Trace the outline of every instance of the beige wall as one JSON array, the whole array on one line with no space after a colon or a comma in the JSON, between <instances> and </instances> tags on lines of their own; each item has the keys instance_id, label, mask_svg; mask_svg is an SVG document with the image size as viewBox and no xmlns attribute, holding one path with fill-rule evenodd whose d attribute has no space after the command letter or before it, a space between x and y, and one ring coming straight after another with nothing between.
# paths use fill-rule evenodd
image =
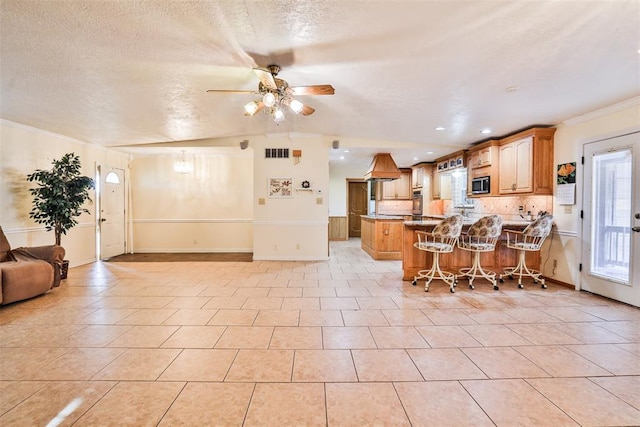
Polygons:
<instances>
[{"instance_id":1,"label":"beige wall","mask_svg":"<svg viewBox=\"0 0 640 427\"><path fill-rule=\"evenodd\" d=\"M584 144L604 138L623 134L633 131L640 130L640 96L628 101L566 121L559 126L555 135L554 154L555 165L570 162L577 162L576 191L576 205L572 206L570 213L565 213L565 206L556 204L555 197L553 210L557 225L557 229L550 244L549 260L544 271L545 275L566 283L572 284L579 288L580 282L578 266L582 261L581 256L582 224L579 213L582 208L583 168L580 162ZM552 260L558 260L558 270L553 275Z\"/></svg>"},{"instance_id":2,"label":"beige wall","mask_svg":"<svg viewBox=\"0 0 640 427\"><path fill-rule=\"evenodd\" d=\"M317 136L295 136L283 134L262 138L254 138L249 141L255 151L254 164L254 193L253 197L254 217L254 260L322 260L328 258L329 169L328 163L330 143ZM283 177L292 178L294 190L291 198L271 198L268 194L268 177ZM284 148L302 150L302 156L297 163L293 158L283 159L266 159L264 148ZM311 191L300 190L301 184L305 179L311 183Z\"/></svg>"},{"instance_id":3,"label":"beige wall","mask_svg":"<svg viewBox=\"0 0 640 427\"><path fill-rule=\"evenodd\" d=\"M253 240L252 222L253 216L253 149L242 150L238 147L230 148L195 148L183 147L185 151L185 160L194 167L191 173L183 174L175 170L174 166L181 161L181 152L170 148L159 154L135 154L131 163L131 181L133 232L133 248L135 252L252 252Z\"/></svg>"},{"instance_id":4,"label":"beige wall","mask_svg":"<svg viewBox=\"0 0 640 427\"><path fill-rule=\"evenodd\" d=\"M58 159L68 152L74 152L80 156L83 174L94 178L97 164L106 164L127 170L128 156L119 152L6 121L0 119L0 224L13 247L47 245L55 243L53 232L46 232L44 226L33 222L28 215L32 205L32 197L28 190L34 184L26 182L26 175L37 169L49 169L53 160ZM91 215L83 214L78 219L79 224L62 237L62 242L71 266L92 262L96 260L96 226L95 193L91 191L92 202L85 206L91 211Z\"/></svg>"}]
</instances>

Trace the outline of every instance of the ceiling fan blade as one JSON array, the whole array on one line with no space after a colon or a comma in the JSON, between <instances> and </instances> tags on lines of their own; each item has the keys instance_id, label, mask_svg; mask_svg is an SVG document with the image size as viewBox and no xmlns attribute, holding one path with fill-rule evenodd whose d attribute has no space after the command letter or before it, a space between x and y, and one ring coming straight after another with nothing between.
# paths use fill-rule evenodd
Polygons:
<instances>
[{"instance_id":1,"label":"ceiling fan blade","mask_svg":"<svg viewBox=\"0 0 640 427\"><path fill-rule=\"evenodd\" d=\"M270 89L277 89L277 86L274 77L270 71L264 68L257 67L252 69L259 79L262 85Z\"/></svg>"},{"instance_id":2,"label":"ceiling fan blade","mask_svg":"<svg viewBox=\"0 0 640 427\"><path fill-rule=\"evenodd\" d=\"M315 111L315 109L307 105L304 105L303 110L299 113L305 116L307 116L313 114Z\"/></svg>"},{"instance_id":3,"label":"ceiling fan blade","mask_svg":"<svg viewBox=\"0 0 640 427\"><path fill-rule=\"evenodd\" d=\"M327 84L326 85L322 85L300 86L290 87L293 95L332 95L335 93L335 89L331 85Z\"/></svg>"},{"instance_id":4,"label":"ceiling fan blade","mask_svg":"<svg viewBox=\"0 0 640 427\"><path fill-rule=\"evenodd\" d=\"M207 92L227 93L236 94L258 94L260 93L255 91L241 90L217 90L213 89L211 90L207 90Z\"/></svg>"}]
</instances>

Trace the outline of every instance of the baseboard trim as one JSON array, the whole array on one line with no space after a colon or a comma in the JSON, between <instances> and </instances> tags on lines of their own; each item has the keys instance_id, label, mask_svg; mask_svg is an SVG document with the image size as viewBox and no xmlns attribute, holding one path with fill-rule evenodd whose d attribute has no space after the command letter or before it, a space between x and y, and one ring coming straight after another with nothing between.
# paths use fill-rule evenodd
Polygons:
<instances>
[{"instance_id":1,"label":"baseboard trim","mask_svg":"<svg viewBox=\"0 0 640 427\"><path fill-rule=\"evenodd\" d=\"M575 285L565 282L549 277L546 277L542 276L545 278L545 282L549 282L565 287L576 290L575 289Z\"/></svg>"}]
</instances>

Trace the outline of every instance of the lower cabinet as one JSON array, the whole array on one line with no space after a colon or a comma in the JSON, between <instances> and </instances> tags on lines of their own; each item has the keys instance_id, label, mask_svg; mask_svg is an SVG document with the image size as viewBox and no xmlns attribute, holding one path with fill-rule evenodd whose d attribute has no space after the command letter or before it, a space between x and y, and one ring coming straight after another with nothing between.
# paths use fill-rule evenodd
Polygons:
<instances>
[{"instance_id":1,"label":"lower cabinet","mask_svg":"<svg viewBox=\"0 0 640 427\"><path fill-rule=\"evenodd\" d=\"M415 248L413 244L418 241L416 230L431 231L434 226L404 226L403 258L403 280L411 281L419 270L430 269L432 261L432 254ZM496 246L495 251L481 254L481 264L485 269L493 271L500 275L505 267L517 266L517 251L506 246L506 232L503 232ZM440 265L443 270L458 274L461 268L470 267L472 263L472 252L455 248L453 252L440 255ZM528 267L539 270L541 263L541 256L539 251L526 253L526 262ZM510 230L522 231L526 226L508 225ZM464 225L463 232L467 230L469 225ZM477 279L479 284L481 279Z\"/></svg>"},{"instance_id":2,"label":"lower cabinet","mask_svg":"<svg viewBox=\"0 0 640 427\"><path fill-rule=\"evenodd\" d=\"M379 260L402 260L402 244L404 219L382 219L362 217L361 236L361 247L366 252L374 259Z\"/></svg>"}]
</instances>

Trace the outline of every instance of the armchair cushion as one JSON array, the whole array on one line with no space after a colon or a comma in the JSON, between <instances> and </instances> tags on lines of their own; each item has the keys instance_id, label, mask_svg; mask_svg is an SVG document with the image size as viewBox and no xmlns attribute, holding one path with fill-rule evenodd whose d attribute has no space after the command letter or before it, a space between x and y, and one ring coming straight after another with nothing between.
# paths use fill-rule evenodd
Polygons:
<instances>
[{"instance_id":1,"label":"armchair cushion","mask_svg":"<svg viewBox=\"0 0 640 427\"><path fill-rule=\"evenodd\" d=\"M60 285L60 269L65 253L64 247L55 245L32 247L23 247L12 250L0 226L0 305L6 304L36 296L46 292L52 288Z\"/></svg>"}]
</instances>

